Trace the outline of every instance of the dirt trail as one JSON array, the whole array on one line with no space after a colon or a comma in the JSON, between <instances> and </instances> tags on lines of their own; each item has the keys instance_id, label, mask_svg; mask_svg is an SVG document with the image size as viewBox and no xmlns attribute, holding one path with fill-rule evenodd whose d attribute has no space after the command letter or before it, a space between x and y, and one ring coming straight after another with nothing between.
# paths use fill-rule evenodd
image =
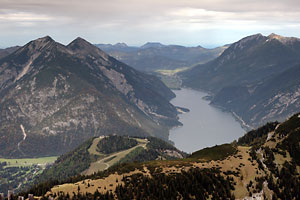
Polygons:
<instances>
[{"instance_id":1,"label":"dirt trail","mask_svg":"<svg viewBox=\"0 0 300 200\"><path fill-rule=\"evenodd\" d=\"M94 172L101 171L108 169L111 166L118 162L123 158L129 153L136 149L136 148L141 147L145 149L148 142L148 140L140 139L136 139L138 143L137 145L129 149L124 150L119 152L113 153L95 162L90 165L89 169L85 170L82 174L87 175L93 174ZM96 140L96 142L100 140L97 137L94 141ZM100 152L100 154L104 156L104 154L101 154Z\"/></svg>"}]
</instances>

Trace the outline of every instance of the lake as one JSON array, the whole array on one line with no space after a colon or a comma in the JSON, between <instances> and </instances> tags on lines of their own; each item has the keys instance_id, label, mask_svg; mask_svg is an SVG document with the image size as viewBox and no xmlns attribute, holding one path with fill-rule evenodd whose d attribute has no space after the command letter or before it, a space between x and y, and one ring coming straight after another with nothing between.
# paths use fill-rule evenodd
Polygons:
<instances>
[{"instance_id":1,"label":"lake","mask_svg":"<svg viewBox=\"0 0 300 200\"><path fill-rule=\"evenodd\" d=\"M225 112L208 104L210 103L202 98L208 94L200 91L196 91L191 89L183 88L184 89L172 91L177 95L171 102L173 105L181 107L187 108L191 111L183 114L179 114L179 120L184 126L173 128L170 132L170 140L174 142L176 147L181 150L190 153L201 149L207 147L213 146L217 144L229 143L237 139L241 136L245 134L246 131L242 128L239 122L235 120L235 119L231 113Z\"/></svg>"}]
</instances>

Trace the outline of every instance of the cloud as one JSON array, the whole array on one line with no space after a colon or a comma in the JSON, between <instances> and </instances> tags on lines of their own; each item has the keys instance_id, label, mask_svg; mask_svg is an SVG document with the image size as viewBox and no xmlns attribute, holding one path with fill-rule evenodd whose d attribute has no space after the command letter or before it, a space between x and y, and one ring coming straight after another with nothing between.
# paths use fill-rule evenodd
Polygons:
<instances>
[{"instance_id":1,"label":"cloud","mask_svg":"<svg viewBox=\"0 0 300 200\"><path fill-rule=\"evenodd\" d=\"M11 23L16 22L37 22L42 21L44 22L51 21L53 18L49 16L45 15L40 15L32 13L18 12L13 12L9 13L10 12L6 13L0 13L0 21L6 21Z\"/></svg>"},{"instance_id":2,"label":"cloud","mask_svg":"<svg viewBox=\"0 0 300 200\"><path fill-rule=\"evenodd\" d=\"M174 43L196 45L200 42L210 44L233 42L243 36L258 32L266 33L275 32L286 35L300 36L300 22L296 19L300 19L300 1L296 0L202 0L113 0L51 0L0 0L0 26L1 30L0 37L0 46L10 45L14 42L23 42L44 35L51 35L56 39L67 44L75 36L82 36L93 42L127 42L133 44L139 44L151 40L160 41L166 43ZM16 41L15 37L21 38Z\"/></svg>"}]
</instances>

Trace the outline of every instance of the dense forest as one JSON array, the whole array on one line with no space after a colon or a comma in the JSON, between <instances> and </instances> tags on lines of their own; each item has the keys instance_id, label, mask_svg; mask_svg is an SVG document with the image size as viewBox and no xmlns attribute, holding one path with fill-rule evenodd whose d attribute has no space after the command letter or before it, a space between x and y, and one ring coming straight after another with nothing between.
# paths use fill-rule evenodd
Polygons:
<instances>
[{"instance_id":1,"label":"dense forest","mask_svg":"<svg viewBox=\"0 0 300 200\"><path fill-rule=\"evenodd\" d=\"M88 168L91 162L96 160L98 156L89 154L88 150L92 143L94 138L91 138L78 147L74 150L70 152L59 157L52 166L50 166L46 169L43 172L38 178L35 182L42 182L50 180L56 180L61 181L66 179L69 177L74 176L79 174L83 171Z\"/></svg>"},{"instance_id":2,"label":"dense forest","mask_svg":"<svg viewBox=\"0 0 300 200\"><path fill-rule=\"evenodd\" d=\"M107 137L106 137L100 140L97 145L98 151L105 154L108 154L128 149L137 145L138 143L135 139L127 137L115 135Z\"/></svg>"},{"instance_id":3,"label":"dense forest","mask_svg":"<svg viewBox=\"0 0 300 200\"><path fill-rule=\"evenodd\" d=\"M238 140L238 144L241 145L246 145L251 146L260 145L264 143L266 138L267 138L268 133L275 130L276 126L280 123L276 122L271 122L273 123L268 123L265 125L257 129L253 130L250 131L240 138Z\"/></svg>"}]
</instances>

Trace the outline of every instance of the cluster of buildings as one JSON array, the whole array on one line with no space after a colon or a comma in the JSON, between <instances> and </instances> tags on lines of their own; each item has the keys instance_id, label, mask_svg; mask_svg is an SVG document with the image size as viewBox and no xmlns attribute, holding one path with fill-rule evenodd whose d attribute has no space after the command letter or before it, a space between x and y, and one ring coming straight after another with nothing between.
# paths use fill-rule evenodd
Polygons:
<instances>
[{"instance_id":1,"label":"cluster of buildings","mask_svg":"<svg viewBox=\"0 0 300 200\"><path fill-rule=\"evenodd\" d=\"M13 200L14 198L14 194L13 190L8 190L7 196L7 200ZM34 200L34 198L33 194L28 194L28 200ZM5 200L5 196L4 193L0 193L0 200ZM23 200L26 199L22 196L18 196L18 200Z\"/></svg>"}]
</instances>

